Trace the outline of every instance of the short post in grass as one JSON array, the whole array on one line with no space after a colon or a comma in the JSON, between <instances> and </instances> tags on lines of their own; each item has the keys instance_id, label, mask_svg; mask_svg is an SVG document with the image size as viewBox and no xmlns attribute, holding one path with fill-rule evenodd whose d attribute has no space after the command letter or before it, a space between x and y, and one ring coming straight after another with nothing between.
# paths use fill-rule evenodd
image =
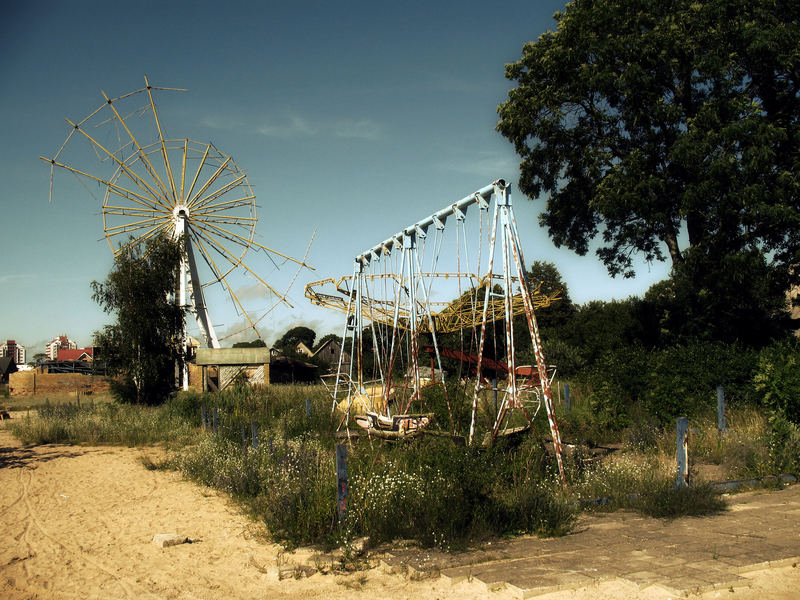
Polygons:
<instances>
[{"instance_id":1,"label":"short post in grass","mask_svg":"<svg viewBox=\"0 0 800 600\"><path fill-rule=\"evenodd\" d=\"M494 405L494 412L496 418L498 416L499 410L498 397L497 378L493 377L491 381L493 391Z\"/></svg>"},{"instance_id":2,"label":"short post in grass","mask_svg":"<svg viewBox=\"0 0 800 600\"><path fill-rule=\"evenodd\" d=\"M724 390L722 386L717 386L716 390L717 396L718 429L719 434L722 435L727 430L726 421L726 408L725 403Z\"/></svg>"},{"instance_id":3,"label":"short post in grass","mask_svg":"<svg viewBox=\"0 0 800 600\"><path fill-rule=\"evenodd\" d=\"M218 431L218 407L214 407L213 409L212 416L212 431L214 435L217 435Z\"/></svg>"},{"instance_id":4,"label":"short post in grass","mask_svg":"<svg viewBox=\"0 0 800 600\"><path fill-rule=\"evenodd\" d=\"M207 410L205 406L201 406L200 410L201 414L201 420L202 428L205 430L207 427L208 423L207 414Z\"/></svg>"},{"instance_id":5,"label":"short post in grass","mask_svg":"<svg viewBox=\"0 0 800 600\"><path fill-rule=\"evenodd\" d=\"M259 442L258 431L258 424L255 420L251 420L251 434L252 446L254 450L258 449Z\"/></svg>"},{"instance_id":6,"label":"short post in grass","mask_svg":"<svg viewBox=\"0 0 800 600\"><path fill-rule=\"evenodd\" d=\"M688 436L689 430L687 417L677 417L676 422L677 461L677 474L676 487L681 488L686 487L689 482L688 459Z\"/></svg>"},{"instance_id":7,"label":"short post in grass","mask_svg":"<svg viewBox=\"0 0 800 600\"><path fill-rule=\"evenodd\" d=\"M569 385L565 383L564 386L564 397L565 411L570 413L571 408L571 404L570 389Z\"/></svg>"},{"instance_id":8,"label":"short post in grass","mask_svg":"<svg viewBox=\"0 0 800 600\"><path fill-rule=\"evenodd\" d=\"M337 511L338 521L340 525L346 520L347 512L348 490L347 465L346 448L346 444L336 444L336 461L337 483Z\"/></svg>"},{"instance_id":9,"label":"short post in grass","mask_svg":"<svg viewBox=\"0 0 800 600\"><path fill-rule=\"evenodd\" d=\"M311 413L311 403L310 398L305 398L305 413L307 418L310 417Z\"/></svg>"}]
</instances>

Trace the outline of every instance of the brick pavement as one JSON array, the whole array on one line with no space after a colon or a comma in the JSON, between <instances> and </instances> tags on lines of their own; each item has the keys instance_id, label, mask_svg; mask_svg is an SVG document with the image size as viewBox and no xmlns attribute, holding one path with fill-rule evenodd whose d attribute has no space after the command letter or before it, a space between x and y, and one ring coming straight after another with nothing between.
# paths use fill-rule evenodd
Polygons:
<instances>
[{"instance_id":1,"label":"brick pavement","mask_svg":"<svg viewBox=\"0 0 800 600\"><path fill-rule=\"evenodd\" d=\"M506 588L522 599L560 590L569 590L604 581L619 579L630 581L641 588L656 585L677 595L745 584L742 574L768 567L789 566L800 562L800 484L780 490L747 492L729 496L729 510L719 515L698 518L686 517L669 521L643 517L628 511L605 514L584 514L573 533L560 538L543 539L528 537L497 541L478 550L458 554L426 553L416 550L396 551L384 559L385 566L392 570L409 569L423 573L440 573L441 577L454 583L466 579L481 582L489 589Z\"/></svg>"}]
</instances>

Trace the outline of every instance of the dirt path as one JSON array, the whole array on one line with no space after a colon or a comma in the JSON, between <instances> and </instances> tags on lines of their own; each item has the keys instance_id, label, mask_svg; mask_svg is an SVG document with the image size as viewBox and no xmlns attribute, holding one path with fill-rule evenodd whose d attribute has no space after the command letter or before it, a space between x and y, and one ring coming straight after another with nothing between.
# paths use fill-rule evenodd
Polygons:
<instances>
[{"instance_id":1,"label":"dirt path","mask_svg":"<svg viewBox=\"0 0 800 600\"><path fill-rule=\"evenodd\" d=\"M546 592L507 587L502 581L488 583L470 575L419 580L380 568L347 575L318 573L309 577L287 578L287 564L301 560L302 554L286 555L263 538L262 532L220 494L184 481L175 473L146 470L139 459L142 451L126 448L61 446L22 447L0 423L0 599L123 599L146 598L191 599L336 598L447 600L489 597L498 600ZM787 565L743 573L732 594L726 589L703 591L701 598L795 598L800 587L800 569ZM648 581L621 580L611 574L603 580L566 579L560 590L543 598L669 598L673 591ZM191 537L197 542L163 549L150 543L155 534L173 532ZM580 563L580 534L562 540L576 540L576 560ZM619 539L619 530L610 530L609 538ZM539 552L531 545L526 551L519 545L519 552ZM485 554L474 556L477 564ZM604 519L625 519L611 515ZM526 556L536 563L538 557Z\"/></svg>"}]
</instances>

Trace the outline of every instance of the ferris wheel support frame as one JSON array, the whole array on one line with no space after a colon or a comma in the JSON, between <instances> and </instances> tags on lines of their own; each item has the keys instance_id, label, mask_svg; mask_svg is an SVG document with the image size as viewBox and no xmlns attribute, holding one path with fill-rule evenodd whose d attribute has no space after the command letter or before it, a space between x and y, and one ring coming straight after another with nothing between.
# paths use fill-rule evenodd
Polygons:
<instances>
[{"instance_id":1,"label":"ferris wheel support frame","mask_svg":"<svg viewBox=\"0 0 800 600\"><path fill-rule=\"evenodd\" d=\"M176 301L181 308L192 313L200 329L204 336L207 347L214 348L221 347L212 323L204 297L202 284L199 275L186 216L188 208L182 205L177 205L174 210L175 216L175 224L172 238L183 242L183 247L179 267L178 287L176 297ZM184 359L179 382L185 392L189 389L188 365ZM184 318L181 334L180 345L185 358L188 353L188 336L186 330L186 323ZM191 286L191 294L187 293Z\"/></svg>"}]
</instances>

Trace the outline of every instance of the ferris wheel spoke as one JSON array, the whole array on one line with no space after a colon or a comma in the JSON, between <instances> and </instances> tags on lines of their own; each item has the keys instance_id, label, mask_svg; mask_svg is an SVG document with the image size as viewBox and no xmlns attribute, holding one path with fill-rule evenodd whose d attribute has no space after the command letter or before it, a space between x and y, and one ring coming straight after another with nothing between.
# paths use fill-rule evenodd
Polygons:
<instances>
[{"instance_id":1,"label":"ferris wheel spoke","mask_svg":"<svg viewBox=\"0 0 800 600\"><path fill-rule=\"evenodd\" d=\"M197 200L213 183L225 170L231 158L227 157L225 161L223 162L189 201L188 204L190 208L194 206Z\"/></svg>"},{"instance_id":2,"label":"ferris wheel spoke","mask_svg":"<svg viewBox=\"0 0 800 600\"><path fill-rule=\"evenodd\" d=\"M171 214L171 210L166 210L162 205L155 203L152 199L136 193L113 182L101 181L107 186L108 192L118 197L132 202L139 205L144 208L137 210L149 210L153 212L158 212L164 214Z\"/></svg>"},{"instance_id":3,"label":"ferris wheel spoke","mask_svg":"<svg viewBox=\"0 0 800 600\"><path fill-rule=\"evenodd\" d=\"M222 217L214 219L198 219L196 222L200 223L205 222L214 223L220 225L231 225L236 227L240 227L244 230L248 231L252 229L255 224L255 220L247 219L248 222L243 223L235 219L230 218L226 219Z\"/></svg>"},{"instance_id":4,"label":"ferris wheel spoke","mask_svg":"<svg viewBox=\"0 0 800 600\"><path fill-rule=\"evenodd\" d=\"M252 229L254 225L257 221L257 217L241 216L230 216L232 215L222 214L216 214L204 215L206 214L193 215L196 221L217 224L221 224L225 223L232 224L236 224L247 229Z\"/></svg>"},{"instance_id":5,"label":"ferris wheel spoke","mask_svg":"<svg viewBox=\"0 0 800 600\"><path fill-rule=\"evenodd\" d=\"M186 194L181 196L182 200L183 201L192 196L193 191L205 164L211 149L211 144L207 144L194 176L191 184Z\"/></svg>"},{"instance_id":6,"label":"ferris wheel spoke","mask_svg":"<svg viewBox=\"0 0 800 600\"><path fill-rule=\"evenodd\" d=\"M204 238L192 230L191 234L196 244L200 251L200 255L211 271L215 278L212 282L221 282L223 278L232 271L234 267L229 267L227 271L224 274L212 258L210 252L206 247L204 243Z\"/></svg>"},{"instance_id":7,"label":"ferris wheel spoke","mask_svg":"<svg viewBox=\"0 0 800 600\"><path fill-rule=\"evenodd\" d=\"M162 219L159 217L150 218L111 227L106 227L105 231L107 235L116 235L119 233L123 233L151 226L158 223Z\"/></svg>"},{"instance_id":8,"label":"ferris wheel spoke","mask_svg":"<svg viewBox=\"0 0 800 600\"><path fill-rule=\"evenodd\" d=\"M101 144L95 140L81 128L67 119L67 122L71 124L80 133L85 137L97 148L101 150L118 165L119 169L132 181L144 191L148 193L154 201L166 208L169 208L159 200L160 197L157 191L150 186L137 174L114 154L107 149Z\"/></svg>"},{"instance_id":9,"label":"ferris wheel spoke","mask_svg":"<svg viewBox=\"0 0 800 600\"><path fill-rule=\"evenodd\" d=\"M128 250L153 238L160 233L165 232L169 224L167 223L162 223L153 227L142 235L135 237L126 243L114 249L114 254L115 256Z\"/></svg>"},{"instance_id":10,"label":"ferris wheel spoke","mask_svg":"<svg viewBox=\"0 0 800 600\"><path fill-rule=\"evenodd\" d=\"M132 142L136 147L140 158L146 169L166 198L168 193L160 177L155 169L135 136L131 131L125 119L119 113L114 105L114 101L109 99L105 92L101 91L109 106L112 111L129 136Z\"/></svg>"},{"instance_id":11,"label":"ferris wheel spoke","mask_svg":"<svg viewBox=\"0 0 800 600\"><path fill-rule=\"evenodd\" d=\"M181 175L180 190L179 200L182 204L183 198L185 181L187 157L189 149L188 144L188 139L184 139L182 157Z\"/></svg>"},{"instance_id":12,"label":"ferris wheel spoke","mask_svg":"<svg viewBox=\"0 0 800 600\"><path fill-rule=\"evenodd\" d=\"M215 263L199 237L195 237L201 251L201 255L205 261L217 276L217 281L221 281L232 300L239 309L240 314L244 315L250 326L260 338L260 334L255 326L255 324L251 319L247 311L244 307L230 284Z\"/></svg>"},{"instance_id":13,"label":"ferris wheel spoke","mask_svg":"<svg viewBox=\"0 0 800 600\"><path fill-rule=\"evenodd\" d=\"M220 188L210 194L209 195L199 199L190 206L193 208L200 208L212 202L234 188L238 187L246 177L243 173L236 177L231 181L225 184Z\"/></svg>"},{"instance_id":14,"label":"ferris wheel spoke","mask_svg":"<svg viewBox=\"0 0 800 600\"><path fill-rule=\"evenodd\" d=\"M205 221L197 221L193 225L205 232L208 237L218 237L226 240L244 248L249 247L250 243L249 238L239 235L224 228L217 226L212 223Z\"/></svg>"},{"instance_id":15,"label":"ferris wheel spoke","mask_svg":"<svg viewBox=\"0 0 800 600\"><path fill-rule=\"evenodd\" d=\"M220 244L210 237L207 236L206 239L213 248L234 266L240 266L254 277L267 288L278 296L280 296L276 290L265 281L239 258L234 255L221 244ZM284 298L283 300L291 307L292 305Z\"/></svg>"},{"instance_id":16,"label":"ferris wheel spoke","mask_svg":"<svg viewBox=\"0 0 800 600\"><path fill-rule=\"evenodd\" d=\"M193 211L193 214L210 214L222 211L228 211L237 208L251 206L251 201L255 199L255 195L250 195L243 197L211 205L204 206L198 210L196 207Z\"/></svg>"},{"instance_id":17,"label":"ferris wheel spoke","mask_svg":"<svg viewBox=\"0 0 800 600\"><path fill-rule=\"evenodd\" d=\"M103 213L108 215L127 216L136 216L151 215L156 216L156 213L160 213L162 218L164 218L164 213L147 208L141 208L133 206L125 206L105 205L103 208Z\"/></svg>"},{"instance_id":18,"label":"ferris wheel spoke","mask_svg":"<svg viewBox=\"0 0 800 600\"><path fill-rule=\"evenodd\" d=\"M147 77L145 76L146 89L159 137L161 146L161 152L165 169L167 173L174 203L178 202L177 193L173 174L167 151L161 126L153 97L151 88Z\"/></svg>"},{"instance_id":19,"label":"ferris wheel spoke","mask_svg":"<svg viewBox=\"0 0 800 600\"><path fill-rule=\"evenodd\" d=\"M238 309L237 313L238 312L243 315L247 320L251 327L254 327L252 320L251 320L247 311L244 307L230 284L226 278L223 277L219 279L223 284L232 300Z\"/></svg>"},{"instance_id":20,"label":"ferris wheel spoke","mask_svg":"<svg viewBox=\"0 0 800 600\"><path fill-rule=\"evenodd\" d=\"M223 237L241 245L255 246L261 249L295 263L313 270L313 268L301 261L283 254L266 246L260 244L254 241L209 223L208 225L214 229ZM233 236L234 240L226 236L228 235Z\"/></svg>"},{"instance_id":21,"label":"ferris wheel spoke","mask_svg":"<svg viewBox=\"0 0 800 600\"><path fill-rule=\"evenodd\" d=\"M107 187L111 193L127 199L154 210L159 210L157 206L150 197L143 196L108 180L92 175L81 170L59 162L54 159L50 159L40 156L41 159L51 164L51 166L57 166L75 174L98 182Z\"/></svg>"}]
</instances>

